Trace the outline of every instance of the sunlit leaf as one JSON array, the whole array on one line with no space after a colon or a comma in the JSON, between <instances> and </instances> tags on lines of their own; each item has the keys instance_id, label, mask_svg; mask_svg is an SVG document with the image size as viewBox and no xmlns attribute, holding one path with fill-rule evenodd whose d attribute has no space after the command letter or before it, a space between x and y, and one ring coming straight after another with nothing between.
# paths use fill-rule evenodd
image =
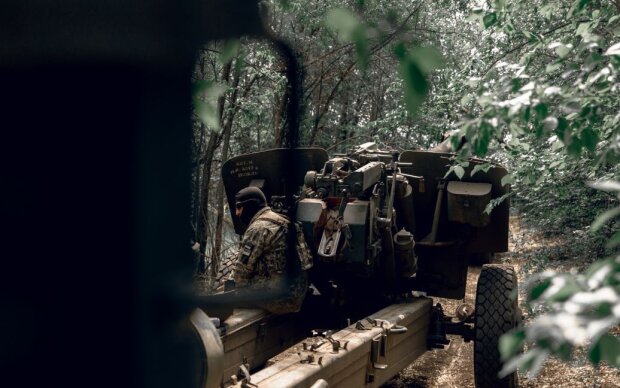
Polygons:
<instances>
[{"instance_id":1,"label":"sunlit leaf","mask_svg":"<svg viewBox=\"0 0 620 388\"><path fill-rule=\"evenodd\" d=\"M548 64L546 67L545 72L549 74L550 73L552 73L562 68L562 62L555 62Z\"/></svg>"},{"instance_id":2,"label":"sunlit leaf","mask_svg":"<svg viewBox=\"0 0 620 388\"><path fill-rule=\"evenodd\" d=\"M547 132L551 132L555 130L557 128L558 124L558 119L555 117L551 117L551 116L544 119L543 124L544 130Z\"/></svg>"},{"instance_id":3,"label":"sunlit leaf","mask_svg":"<svg viewBox=\"0 0 620 388\"><path fill-rule=\"evenodd\" d=\"M439 68L443 65L444 61L443 57L436 49L427 47L416 47L411 51L410 55L412 59L417 63L421 71L426 74L430 73L431 71Z\"/></svg>"},{"instance_id":4,"label":"sunlit leaf","mask_svg":"<svg viewBox=\"0 0 620 388\"><path fill-rule=\"evenodd\" d=\"M586 33L589 32L590 24L589 22L583 22L585 23L580 23L575 33L576 33L576 35L582 36Z\"/></svg>"},{"instance_id":5,"label":"sunlit leaf","mask_svg":"<svg viewBox=\"0 0 620 388\"><path fill-rule=\"evenodd\" d=\"M592 224L591 229L592 231L596 231L600 229L600 228L610 220L620 215L620 206L608 210L598 216Z\"/></svg>"},{"instance_id":6,"label":"sunlit leaf","mask_svg":"<svg viewBox=\"0 0 620 388\"><path fill-rule=\"evenodd\" d=\"M549 302L562 302L567 300L573 295L582 290L574 281L569 281L562 287L556 292L551 295L547 296L546 299Z\"/></svg>"},{"instance_id":7,"label":"sunlit leaf","mask_svg":"<svg viewBox=\"0 0 620 388\"><path fill-rule=\"evenodd\" d=\"M477 172L481 171L485 173L487 173L492 166L491 164L486 163L482 164L479 164L475 165L469 175L473 177Z\"/></svg>"},{"instance_id":8,"label":"sunlit leaf","mask_svg":"<svg viewBox=\"0 0 620 388\"><path fill-rule=\"evenodd\" d=\"M351 42L355 44L358 63L360 69L365 70L367 67L369 59L369 52L366 31L366 26L351 12L345 9L337 8L330 11L327 15L325 21L328 28L337 33L340 40L344 42Z\"/></svg>"},{"instance_id":9,"label":"sunlit leaf","mask_svg":"<svg viewBox=\"0 0 620 388\"><path fill-rule=\"evenodd\" d=\"M203 81L195 84L194 86L193 101L196 114L201 121L210 128L214 130L219 130L220 126L219 119L219 115L216 108L218 99L227 91L227 86L210 81Z\"/></svg>"},{"instance_id":10,"label":"sunlit leaf","mask_svg":"<svg viewBox=\"0 0 620 388\"><path fill-rule=\"evenodd\" d=\"M620 191L620 182L608 180L606 181L589 182L588 185L589 186L598 190L616 192Z\"/></svg>"},{"instance_id":11,"label":"sunlit leaf","mask_svg":"<svg viewBox=\"0 0 620 388\"><path fill-rule=\"evenodd\" d=\"M606 243L606 248L609 249L613 249L619 246L620 244L620 231L617 231Z\"/></svg>"},{"instance_id":12,"label":"sunlit leaf","mask_svg":"<svg viewBox=\"0 0 620 388\"><path fill-rule=\"evenodd\" d=\"M219 116L215 108L209 103L199 101L194 103L195 109L196 114L201 121L208 127L214 130L219 130L220 126L219 120Z\"/></svg>"},{"instance_id":13,"label":"sunlit leaf","mask_svg":"<svg viewBox=\"0 0 620 388\"><path fill-rule=\"evenodd\" d=\"M506 360L515 354L522 350L523 346L525 342L526 335L523 329L513 331L509 332L501 336L499 342L499 349L502 360Z\"/></svg>"},{"instance_id":14,"label":"sunlit leaf","mask_svg":"<svg viewBox=\"0 0 620 388\"><path fill-rule=\"evenodd\" d=\"M616 43L607 49L604 55L608 56L615 55L620 55L620 43Z\"/></svg>"},{"instance_id":15,"label":"sunlit leaf","mask_svg":"<svg viewBox=\"0 0 620 388\"><path fill-rule=\"evenodd\" d=\"M568 54L571 51L572 47L565 45L561 45L555 48L555 51L557 55L561 58L565 58Z\"/></svg>"},{"instance_id":16,"label":"sunlit leaf","mask_svg":"<svg viewBox=\"0 0 620 388\"><path fill-rule=\"evenodd\" d=\"M340 8L329 10L325 20L327 27L334 31L345 41L352 41L354 32L359 26L360 22L356 16L348 10Z\"/></svg>"},{"instance_id":17,"label":"sunlit leaf","mask_svg":"<svg viewBox=\"0 0 620 388\"><path fill-rule=\"evenodd\" d=\"M460 180L461 179L462 179L464 175L465 171L463 167L459 165L458 165L454 167L454 172Z\"/></svg>"},{"instance_id":18,"label":"sunlit leaf","mask_svg":"<svg viewBox=\"0 0 620 388\"><path fill-rule=\"evenodd\" d=\"M514 179L512 175L510 174L508 174L503 177L502 176L501 182L501 186L505 186L513 183L514 181Z\"/></svg>"}]
</instances>

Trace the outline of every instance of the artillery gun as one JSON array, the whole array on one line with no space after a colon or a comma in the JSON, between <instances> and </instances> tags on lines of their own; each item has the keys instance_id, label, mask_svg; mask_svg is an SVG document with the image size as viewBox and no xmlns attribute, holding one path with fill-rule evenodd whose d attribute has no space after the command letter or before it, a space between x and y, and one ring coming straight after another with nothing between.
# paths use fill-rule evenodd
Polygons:
<instances>
[{"instance_id":1,"label":"artillery gun","mask_svg":"<svg viewBox=\"0 0 620 388\"><path fill-rule=\"evenodd\" d=\"M474 341L474 372L477 387L516 387L516 373L500 379L497 375L502 366L498 350L499 337L514 327L520 319L516 296L517 282L514 269L503 265L483 265L478 282L475 305L460 304L453 316L446 315L440 303L433 305L432 296L463 300L467 278L467 268L471 258L507 251L509 201L502 201L490 214L483 212L491 201L507 194L511 188L500 183L507 170L495 164L472 175L475 166L490 163L472 158L461 181L449 169L453 154L436 151L403 151L381 149L374 143L367 143L331 158L320 148L277 149L237 156L223 164L222 176L230 207L234 209L234 194L243 187L254 186L262 189L274 210L287 215L300 223L314 257L314 266L310 271L311 290L299 314L275 315L256 309L236 309L231 316L214 326L207 315L217 315L217 307L251 307L251 299L243 301L224 295L207 296L200 301L204 310L197 310L192 318L196 332L202 340L203 374L199 376L202 386L335 386L379 386L428 350L443 347L449 343L448 334L461 336L466 341ZM233 217L236 233L242 234L243 226ZM269 366L266 361L279 354L277 361ZM279 166L286 166L285 174Z\"/></svg>"}]
</instances>

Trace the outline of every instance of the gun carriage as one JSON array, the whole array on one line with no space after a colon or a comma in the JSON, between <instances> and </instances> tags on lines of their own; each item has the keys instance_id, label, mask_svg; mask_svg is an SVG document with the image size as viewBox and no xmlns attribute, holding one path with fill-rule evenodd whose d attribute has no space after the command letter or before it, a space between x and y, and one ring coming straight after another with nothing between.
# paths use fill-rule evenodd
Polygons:
<instances>
[{"instance_id":1,"label":"gun carriage","mask_svg":"<svg viewBox=\"0 0 620 388\"><path fill-rule=\"evenodd\" d=\"M204 297L192 320L202 343L203 367L200 386L343 386L379 386L428 350L443 347L449 343L448 334L462 336L465 341L474 341L474 367L476 386L481 387L516 387L516 374L500 379L497 375L502 366L497 347L499 337L516 325L520 318L516 297L517 282L513 268L501 265L483 265L478 283L475 307L462 303L452 317L447 315L439 303L433 305L432 297L464 299L468 267L471 260L507 250L509 202L504 200L489 214L484 211L489 202L508 193L510 188L501 184L505 169L497 165L471 175L474 166L489 162L471 159L462 180L448 171L453 154L436 151L403 151L381 149L374 143L366 143L346 153L329 158L325 150L318 148L277 149L238 156L223 164L222 175L230 207L234 210L234 194L243 187L254 186L262 189L274 210L287 215L300 223L314 257L314 266L310 271L311 290L299 313L279 316L253 309L236 309L215 326L207 315L221 315L217 308L249 307L254 296L218 295ZM236 233L242 234L242 225L233 217ZM291 187L297 188L292 196L286 189ZM286 166L287 172L283 174L280 166Z\"/></svg>"}]
</instances>

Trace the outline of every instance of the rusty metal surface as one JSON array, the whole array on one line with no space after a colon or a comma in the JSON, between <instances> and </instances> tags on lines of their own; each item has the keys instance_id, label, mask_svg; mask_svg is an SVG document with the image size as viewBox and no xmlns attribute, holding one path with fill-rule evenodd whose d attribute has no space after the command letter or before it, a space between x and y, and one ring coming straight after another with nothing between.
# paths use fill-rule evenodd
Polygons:
<instances>
[{"instance_id":1,"label":"rusty metal surface","mask_svg":"<svg viewBox=\"0 0 620 388\"><path fill-rule=\"evenodd\" d=\"M340 343L340 349L335 352L332 343L326 343L312 351L308 345L308 350L290 354L276 363L252 375L251 382L259 387L311 387L318 379L323 379L332 387L378 387L408 365L427 350L426 342L430 315L431 299L419 298L409 302L391 305L370 316L378 322L384 322L384 328L371 326L365 319L356 327L355 323L333 334L331 339ZM387 333L385 340L385 357L378 355L373 368L373 338L377 344L387 326L392 326L392 333ZM375 352L379 349L376 344ZM406 327L406 331L399 326Z\"/></svg>"}]
</instances>

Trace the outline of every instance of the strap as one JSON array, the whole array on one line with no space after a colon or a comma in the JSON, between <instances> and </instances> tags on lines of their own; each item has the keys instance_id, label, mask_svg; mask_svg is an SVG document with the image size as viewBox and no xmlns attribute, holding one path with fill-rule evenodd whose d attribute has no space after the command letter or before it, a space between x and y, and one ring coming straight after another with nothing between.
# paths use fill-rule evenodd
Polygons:
<instances>
[{"instance_id":1,"label":"strap","mask_svg":"<svg viewBox=\"0 0 620 388\"><path fill-rule=\"evenodd\" d=\"M290 222L290 221L284 218L285 217L277 214L278 213L273 213L273 215L271 211L269 211L264 214L260 215L258 219L261 220L265 220L270 221L278 225L283 226L288 226Z\"/></svg>"}]
</instances>

